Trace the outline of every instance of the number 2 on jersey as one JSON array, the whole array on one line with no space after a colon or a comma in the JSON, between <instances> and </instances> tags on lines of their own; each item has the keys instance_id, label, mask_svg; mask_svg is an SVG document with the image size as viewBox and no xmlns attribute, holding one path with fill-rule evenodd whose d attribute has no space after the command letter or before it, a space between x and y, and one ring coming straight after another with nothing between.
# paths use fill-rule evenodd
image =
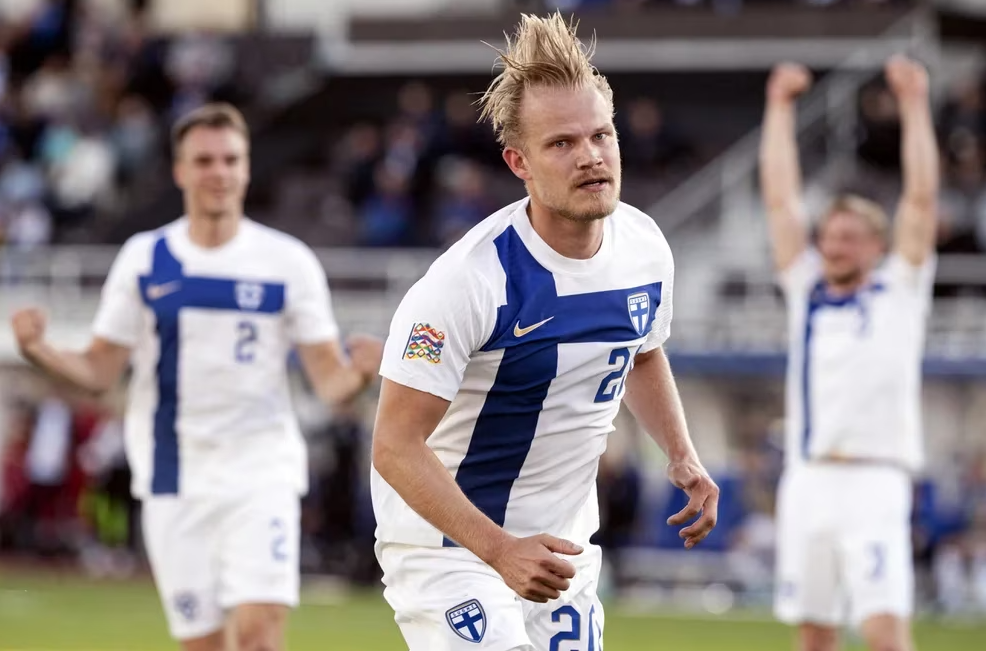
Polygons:
<instances>
[{"instance_id":1,"label":"number 2 on jersey","mask_svg":"<svg viewBox=\"0 0 986 651\"><path fill-rule=\"evenodd\" d=\"M235 357L237 362L242 363L250 363L254 361L254 345L257 340L257 329L255 324L249 321L240 321L237 327L237 340L235 348Z\"/></svg>"},{"instance_id":2,"label":"number 2 on jersey","mask_svg":"<svg viewBox=\"0 0 986 651\"><path fill-rule=\"evenodd\" d=\"M598 403L611 401L621 395L633 355L629 349L625 347L612 350L608 364L619 367L604 377L597 391L594 402Z\"/></svg>"}]
</instances>

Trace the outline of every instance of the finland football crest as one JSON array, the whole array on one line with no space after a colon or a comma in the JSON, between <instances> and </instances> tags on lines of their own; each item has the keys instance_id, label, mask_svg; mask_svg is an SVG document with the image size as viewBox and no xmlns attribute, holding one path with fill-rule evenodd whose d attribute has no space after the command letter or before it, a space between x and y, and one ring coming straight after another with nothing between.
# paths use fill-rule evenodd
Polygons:
<instances>
[{"instance_id":1,"label":"finland football crest","mask_svg":"<svg viewBox=\"0 0 986 651\"><path fill-rule=\"evenodd\" d=\"M629 314L632 324L638 335L643 335L646 331L650 314L649 295L645 292L640 292L629 296L627 300Z\"/></svg>"},{"instance_id":2,"label":"finland football crest","mask_svg":"<svg viewBox=\"0 0 986 651\"><path fill-rule=\"evenodd\" d=\"M235 288L236 302L240 309L247 310L257 310L262 305L264 294L264 288L261 283L251 282L237 282Z\"/></svg>"},{"instance_id":3,"label":"finland football crest","mask_svg":"<svg viewBox=\"0 0 986 651\"><path fill-rule=\"evenodd\" d=\"M446 619L453 631L464 640L478 644L483 638L486 626L486 622L484 610L478 600L473 599L453 607L446 612Z\"/></svg>"}]
</instances>

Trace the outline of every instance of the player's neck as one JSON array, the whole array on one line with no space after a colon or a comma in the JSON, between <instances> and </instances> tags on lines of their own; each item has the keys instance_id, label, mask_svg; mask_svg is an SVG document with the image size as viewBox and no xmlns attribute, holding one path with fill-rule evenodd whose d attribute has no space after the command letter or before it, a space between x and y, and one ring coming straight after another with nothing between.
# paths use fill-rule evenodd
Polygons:
<instances>
[{"instance_id":1,"label":"player's neck","mask_svg":"<svg viewBox=\"0 0 986 651\"><path fill-rule=\"evenodd\" d=\"M203 248L217 248L226 244L236 236L242 218L238 215L230 214L218 216L208 215L198 215L190 214L188 221L188 235L193 244Z\"/></svg>"},{"instance_id":2,"label":"player's neck","mask_svg":"<svg viewBox=\"0 0 986 651\"><path fill-rule=\"evenodd\" d=\"M868 276L861 276L849 281L839 282L831 280L827 280L825 284L825 291L827 295L833 298L844 298L855 293L868 282Z\"/></svg>"},{"instance_id":3,"label":"player's neck","mask_svg":"<svg viewBox=\"0 0 986 651\"><path fill-rule=\"evenodd\" d=\"M532 200L528 206L528 215L533 229L547 245L559 254L569 259L585 260L593 257L599 250L602 244L604 231L604 221L600 219L587 222L576 222L553 213Z\"/></svg>"}]
</instances>

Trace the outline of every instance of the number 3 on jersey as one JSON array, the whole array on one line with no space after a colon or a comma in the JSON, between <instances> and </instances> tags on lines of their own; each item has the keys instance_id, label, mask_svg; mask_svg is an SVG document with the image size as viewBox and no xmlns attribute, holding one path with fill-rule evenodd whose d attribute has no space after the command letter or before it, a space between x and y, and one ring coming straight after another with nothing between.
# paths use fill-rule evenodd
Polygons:
<instances>
[{"instance_id":1,"label":"number 3 on jersey","mask_svg":"<svg viewBox=\"0 0 986 651\"><path fill-rule=\"evenodd\" d=\"M235 358L238 363L250 363L254 361L254 350L257 339L257 329L255 323L248 321L240 321L237 327L237 340L235 348Z\"/></svg>"},{"instance_id":2,"label":"number 3 on jersey","mask_svg":"<svg viewBox=\"0 0 986 651\"><path fill-rule=\"evenodd\" d=\"M626 377L632 365L631 361L636 352L637 348L632 353L628 347L613 349L609 358L609 364L618 368L605 376L597 391L594 402L598 403L611 401L622 395Z\"/></svg>"}]
</instances>

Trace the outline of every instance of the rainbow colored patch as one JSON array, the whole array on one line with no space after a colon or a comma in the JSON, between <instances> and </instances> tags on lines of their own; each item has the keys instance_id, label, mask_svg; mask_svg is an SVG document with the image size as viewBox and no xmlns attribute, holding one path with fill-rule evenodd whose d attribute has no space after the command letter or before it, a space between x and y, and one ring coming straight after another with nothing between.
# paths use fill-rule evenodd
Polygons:
<instances>
[{"instance_id":1,"label":"rainbow colored patch","mask_svg":"<svg viewBox=\"0 0 986 651\"><path fill-rule=\"evenodd\" d=\"M446 333L434 328L428 323L416 323L412 328L404 353L404 358L410 360L421 359L436 365L441 362L441 354L445 343Z\"/></svg>"}]
</instances>

